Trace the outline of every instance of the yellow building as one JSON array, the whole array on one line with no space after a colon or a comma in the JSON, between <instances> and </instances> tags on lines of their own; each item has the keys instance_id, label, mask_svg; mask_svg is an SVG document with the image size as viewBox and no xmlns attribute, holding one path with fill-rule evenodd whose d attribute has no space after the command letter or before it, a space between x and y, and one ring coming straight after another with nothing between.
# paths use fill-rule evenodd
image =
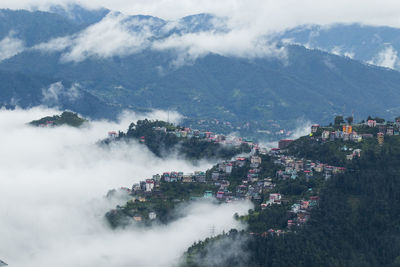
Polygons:
<instances>
[{"instance_id":1,"label":"yellow building","mask_svg":"<svg viewBox=\"0 0 400 267\"><path fill-rule=\"evenodd\" d=\"M379 145L383 145L384 143L384 134L382 133L378 133L377 137Z\"/></svg>"},{"instance_id":2,"label":"yellow building","mask_svg":"<svg viewBox=\"0 0 400 267\"><path fill-rule=\"evenodd\" d=\"M352 126L350 125L343 125L343 132L349 134L351 134L353 131Z\"/></svg>"}]
</instances>

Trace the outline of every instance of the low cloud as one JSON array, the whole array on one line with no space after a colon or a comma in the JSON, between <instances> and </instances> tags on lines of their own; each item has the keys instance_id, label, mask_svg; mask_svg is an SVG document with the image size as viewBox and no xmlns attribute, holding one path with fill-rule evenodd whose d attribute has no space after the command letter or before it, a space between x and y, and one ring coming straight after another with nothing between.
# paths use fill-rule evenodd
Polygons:
<instances>
[{"instance_id":1,"label":"low cloud","mask_svg":"<svg viewBox=\"0 0 400 267\"><path fill-rule=\"evenodd\" d=\"M129 19L129 17L119 13L109 13L103 20L96 24L89 27L75 37L71 38L71 42L70 49L62 55L61 60L64 62L74 61L72 62L79 62L91 57L106 58L114 56L125 56L140 52L146 47L148 40L152 35L150 28L152 21L143 22L136 19ZM129 27L140 26L133 31Z\"/></svg>"},{"instance_id":2,"label":"low cloud","mask_svg":"<svg viewBox=\"0 0 400 267\"><path fill-rule=\"evenodd\" d=\"M65 98L70 101L73 101L77 99L81 96L80 89L80 85L77 83L73 84L70 88L65 88L62 82L57 82L52 84L47 88L42 89L42 93L43 97L42 102L48 104L58 104L60 98Z\"/></svg>"},{"instance_id":3,"label":"low cloud","mask_svg":"<svg viewBox=\"0 0 400 267\"><path fill-rule=\"evenodd\" d=\"M330 52L333 54L340 56L344 56L353 59L355 55L354 52L343 51L342 47L338 46L335 46ZM321 50L323 50L322 48Z\"/></svg>"},{"instance_id":4,"label":"low cloud","mask_svg":"<svg viewBox=\"0 0 400 267\"><path fill-rule=\"evenodd\" d=\"M284 48L277 48L276 43L271 43L267 37L260 32L249 30L245 24L240 27L233 26L228 20L213 18L209 18L210 28L201 30L185 29L181 21L174 21L166 22L151 17L143 18L129 16L115 12L111 12L101 21L74 35L57 38L37 45L32 48L44 52L61 52L60 60L64 63L71 62L80 62L90 58L109 58L115 56L121 57L139 53L146 49L157 51L167 51L175 55L175 59L170 63L175 66L180 66L194 61L198 58L212 53L227 56L250 58L273 56L273 57L286 58L286 52ZM199 22L194 19L192 22L195 29ZM170 36L169 32L176 32Z\"/></svg>"},{"instance_id":5,"label":"low cloud","mask_svg":"<svg viewBox=\"0 0 400 267\"><path fill-rule=\"evenodd\" d=\"M107 149L97 146L95 142L105 137L110 130L126 130L128 123L145 116L132 113L125 113L118 122L96 121L81 129L67 127L53 128L38 128L25 125L29 121L49 115L58 114L58 110L36 108L28 110L0 110L0 127L7 130L0 132L2 143L0 167L0 254L0 258L12 266L97 266L171 266L177 262L183 252L194 242L206 238L210 233L210 227L214 226L218 233L231 228L241 227L232 217L235 212L244 213L251 207L250 203L242 202L215 206L209 203L198 203L188 207L187 216L167 226L160 226L150 229L110 230L103 218L104 213L116 205L103 197L110 189L122 186L127 187L156 173L171 170L190 172L207 169L212 164L204 162L197 166L175 158L161 159L156 157L143 146L133 142L129 144L116 144ZM147 114L155 117L157 113Z\"/></svg>"},{"instance_id":6,"label":"low cloud","mask_svg":"<svg viewBox=\"0 0 400 267\"><path fill-rule=\"evenodd\" d=\"M0 41L0 62L7 59L12 57L24 51L25 47L24 42L21 40L15 37L13 32L10 32L9 35Z\"/></svg>"},{"instance_id":7,"label":"low cloud","mask_svg":"<svg viewBox=\"0 0 400 267\"><path fill-rule=\"evenodd\" d=\"M229 32L210 32L190 33L182 35L173 35L165 39L157 41L152 44L152 48L157 51L171 51L177 55L175 60L173 61L173 65L180 66L190 62L192 62L199 58L207 55L211 53L231 57L252 58L275 57L284 59L288 58L284 47L278 48L275 43L269 43L267 36L249 36L247 31L239 30L240 31L233 30Z\"/></svg>"},{"instance_id":8,"label":"low cloud","mask_svg":"<svg viewBox=\"0 0 400 267\"><path fill-rule=\"evenodd\" d=\"M296 128L294 129L289 137L289 139L297 139L303 136L309 135L311 133L311 129L312 123L309 121L300 120L297 124Z\"/></svg>"},{"instance_id":9,"label":"low cloud","mask_svg":"<svg viewBox=\"0 0 400 267\"><path fill-rule=\"evenodd\" d=\"M398 52L390 45L388 45L383 49L381 50L377 56L368 62L368 63L379 66L394 69L399 66Z\"/></svg>"},{"instance_id":10,"label":"low cloud","mask_svg":"<svg viewBox=\"0 0 400 267\"><path fill-rule=\"evenodd\" d=\"M200 267L217 266L244 266L248 265L251 255L251 253L246 246L249 239L245 236L240 234L236 234L236 236L233 235L222 238L209 243L203 248L206 255L201 255L201 253L195 254L191 259L196 265Z\"/></svg>"}]
</instances>

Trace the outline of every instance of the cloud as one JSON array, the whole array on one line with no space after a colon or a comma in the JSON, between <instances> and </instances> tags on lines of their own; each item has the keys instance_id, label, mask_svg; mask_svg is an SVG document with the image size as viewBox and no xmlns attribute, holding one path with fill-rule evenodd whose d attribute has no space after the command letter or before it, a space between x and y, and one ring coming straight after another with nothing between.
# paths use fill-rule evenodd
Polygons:
<instances>
[{"instance_id":1,"label":"cloud","mask_svg":"<svg viewBox=\"0 0 400 267\"><path fill-rule=\"evenodd\" d=\"M63 52L60 59L62 63L71 62L80 62L90 58L107 58L115 56L125 56L140 52L148 46L148 39L153 36L151 30L152 25L157 22L152 19L138 21L140 19L130 17L117 12L111 12L99 22L74 35L56 38L44 43L36 44L32 49L44 52Z\"/></svg>"},{"instance_id":2,"label":"cloud","mask_svg":"<svg viewBox=\"0 0 400 267\"><path fill-rule=\"evenodd\" d=\"M117 0L83 0L79 1L65 0L52 1L42 0L23 0L9 1L0 2L0 7L17 8L26 8L46 10L53 4L60 4L66 7L74 2L90 8L106 7L112 10L125 13L112 12L101 21L76 35L55 39L35 47L43 51L62 51L61 62L80 62L92 57L99 58L108 58L114 56L125 56L140 52L148 48L160 51L170 51L174 53L173 65L179 66L211 53L227 56L235 56L248 58L274 56L285 59L284 49L278 49L272 44L268 42L270 35L292 27L309 24L328 25L334 23L355 23L400 27L398 16L400 12L400 2L393 0L388 0L378 3L374 1L355 0L350 2L343 0L336 1L326 0L319 1L311 0L284 0L280 1L266 0L236 1L226 0L217 1L205 0L201 1L195 0L180 1L174 0L137 0L133 1ZM212 21L215 25L223 27L226 31L218 32L212 31L178 33L163 39L151 30L156 20L140 21L144 26L138 29L138 20L133 20L126 15L143 14L156 16L170 21L162 28L161 32L182 26L178 21L181 17L200 13L209 13L224 19ZM345 51L340 54L350 57L354 56L351 52Z\"/></svg>"},{"instance_id":3,"label":"cloud","mask_svg":"<svg viewBox=\"0 0 400 267\"><path fill-rule=\"evenodd\" d=\"M63 54L61 60L65 62L73 61L75 62L79 62L91 57L106 58L114 56L123 56L133 54L139 52L147 46L148 38L152 36L150 29L151 21L140 21L137 19L131 19L125 15L117 13L109 13L103 20L96 24L91 26L79 34L76 38L72 38L72 43L69 51ZM130 31L130 27L136 26L140 24L140 28L134 31Z\"/></svg>"},{"instance_id":4,"label":"cloud","mask_svg":"<svg viewBox=\"0 0 400 267\"><path fill-rule=\"evenodd\" d=\"M344 56L353 59L355 55L354 52L349 52L343 51L342 47L338 46L335 46L330 52L333 54L340 56Z\"/></svg>"},{"instance_id":5,"label":"cloud","mask_svg":"<svg viewBox=\"0 0 400 267\"><path fill-rule=\"evenodd\" d=\"M152 46L153 49L159 51L173 51L177 56L173 64L177 66L180 66L188 62L195 61L197 58L202 57L211 53L224 56L248 58L272 57L287 58L286 51L283 47L278 49L275 43L268 43L266 36L249 35L248 32L241 30L238 31L234 30L227 33L224 32L220 33L210 32L190 33L182 35L175 34L165 39L154 42Z\"/></svg>"},{"instance_id":6,"label":"cloud","mask_svg":"<svg viewBox=\"0 0 400 267\"><path fill-rule=\"evenodd\" d=\"M312 123L300 117L299 119L298 117L298 121L295 126L294 130L287 132L287 136L283 136L279 139L290 139L295 140L299 138L310 134L311 130L311 127ZM279 140L274 140L276 141L265 142L265 141L260 143L261 146L266 148L268 149L277 148L278 146Z\"/></svg>"},{"instance_id":7,"label":"cloud","mask_svg":"<svg viewBox=\"0 0 400 267\"><path fill-rule=\"evenodd\" d=\"M41 43L32 48L44 52L61 52L61 62L80 62L90 58L107 58L115 56L125 56L139 53L145 49L151 49L157 51L169 51L177 58L171 63L177 67L212 53L227 56L250 58L273 56L282 58L286 58L285 48L277 48L275 43L269 43L268 38L257 31L255 32L240 27L230 29L223 19L212 18L206 23L211 23L210 28L202 30L193 31L190 27L196 28L200 21L193 20L186 30L181 21L163 22L154 18L146 18L132 17L116 12L111 12L100 22L91 26L79 33L70 36L53 39L46 43ZM178 32L171 35L167 34L174 31ZM163 35L169 36L164 39Z\"/></svg>"},{"instance_id":8,"label":"cloud","mask_svg":"<svg viewBox=\"0 0 400 267\"><path fill-rule=\"evenodd\" d=\"M4 60L12 57L22 52L25 48L24 43L23 41L19 39L14 37L14 33L10 31L9 35L0 41L0 62Z\"/></svg>"},{"instance_id":9,"label":"cloud","mask_svg":"<svg viewBox=\"0 0 400 267\"><path fill-rule=\"evenodd\" d=\"M215 239L211 242L207 244L202 248L205 254L201 253L194 254L190 260L200 267L207 266L226 266L228 263L232 266L247 266L251 256L250 250L249 252L247 245L249 238L241 234L232 235L232 234L219 239Z\"/></svg>"},{"instance_id":10,"label":"cloud","mask_svg":"<svg viewBox=\"0 0 400 267\"><path fill-rule=\"evenodd\" d=\"M368 62L368 63L384 67L393 69L397 67L399 63L398 60L398 53L391 45L387 45L386 47L379 52L377 56Z\"/></svg>"},{"instance_id":11,"label":"cloud","mask_svg":"<svg viewBox=\"0 0 400 267\"><path fill-rule=\"evenodd\" d=\"M57 82L52 84L47 88L42 89L42 93L43 97L42 102L47 103L53 104L57 104L59 102L59 98L65 98L69 100L69 101L73 101L77 99L81 96L80 89L80 85L77 83L73 84L70 88L65 88L62 82Z\"/></svg>"},{"instance_id":12,"label":"cloud","mask_svg":"<svg viewBox=\"0 0 400 267\"><path fill-rule=\"evenodd\" d=\"M69 36L65 36L67 37L62 37L51 39L50 41L43 43L38 44L32 47L32 50L37 50L43 52L58 52L62 51L66 49L70 46L72 42L72 38Z\"/></svg>"},{"instance_id":13,"label":"cloud","mask_svg":"<svg viewBox=\"0 0 400 267\"><path fill-rule=\"evenodd\" d=\"M35 108L28 110L0 110L0 127L7 130L0 132L2 143L0 167L0 248L1 258L11 266L78 266L169 266L176 263L183 252L194 242L205 238L210 232L210 227L214 225L217 232L226 231L233 227L241 227L232 217L235 212L244 213L252 206L248 203L243 202L214 206L209 203L200 203L190 206L187 210L187 216L167 226L161 226L150 229L132 229L116 231L110 230L103 220L104 213L115 206L115 202L109 202L104 196L109 189L125 186L129 187L136 182L157 173L169 170L181 170L185 172L207 169L211 163L201 163L200 167L174 158L164 159L155 158L145 147L135 143L113 145L108 150L95 145L98 140L105 137L110 130L126 130L128 122L145 116L126 112L118 122L99 121L90 123L87 127L80 129L64 127L50 129L30 127L25 123L60 111L49 109ZM157 116L154 112L148 116Z\"/></svg>"}]
</instances>

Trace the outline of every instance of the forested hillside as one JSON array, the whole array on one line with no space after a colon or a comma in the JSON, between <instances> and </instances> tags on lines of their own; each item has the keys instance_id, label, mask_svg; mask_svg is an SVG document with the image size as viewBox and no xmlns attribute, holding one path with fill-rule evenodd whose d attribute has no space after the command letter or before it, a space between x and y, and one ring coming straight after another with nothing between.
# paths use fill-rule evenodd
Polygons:
<instances>
[{"instance_id":1,"label":"forested hillside","mask_svg":"<svg viewBox=\"0 0 400 267\"><path fill-rule=\"evenodd\" d=\"M382 147L376 142L370 142L360 159L355 159L346 165L347 171L343 174L335 176L328 180L320 194L319 206L312 211L310 221L303 226L292 231L279 236L273 235L262 236L258 235L249 235L248 232L238 233L234 231L225 235L196 244L189 250L189 261L183 266L218 266L237 266L398 266L400 262L400 204L400 136L385 137L385 143ZM227 253L231 256L222 261L213 258L216 254L211 249L219 249L219 253ZM233 250L240 246L244 252L235 254Z\"/></svg>"}]
</instances>

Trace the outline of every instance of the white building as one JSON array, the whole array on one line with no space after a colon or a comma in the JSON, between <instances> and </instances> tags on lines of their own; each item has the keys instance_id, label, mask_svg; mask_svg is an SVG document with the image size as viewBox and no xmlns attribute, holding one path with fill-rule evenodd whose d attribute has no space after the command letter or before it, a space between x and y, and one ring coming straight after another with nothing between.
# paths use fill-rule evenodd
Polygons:
<instances>
[{"instance_id":1,"label":"white building","mask_svg":"<svg viewBox=\"0 0 400 267\"><path fill-rule=\"evenodd\" d=\"M154 180L149 179L147 180L146 181L146 192L149 192L153 190L154 186Z\"/></svg>"}]
</instances>

